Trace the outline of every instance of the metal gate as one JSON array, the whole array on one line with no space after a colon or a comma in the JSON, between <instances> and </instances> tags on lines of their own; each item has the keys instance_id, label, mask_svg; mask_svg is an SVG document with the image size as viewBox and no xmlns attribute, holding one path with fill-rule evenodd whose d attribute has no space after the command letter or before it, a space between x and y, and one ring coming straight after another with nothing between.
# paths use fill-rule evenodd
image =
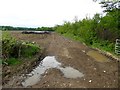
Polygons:
<instances>
[{"instance_id":1,"label":"metal gate","mask_svg":"<svg viewBox=\"0 0 120 90\"><path fill-rule=\"evenodd\" d=\"M120 55L120 39L116 39L115 49L115 53L119 55Z\"/></svg>"}]
</instances>

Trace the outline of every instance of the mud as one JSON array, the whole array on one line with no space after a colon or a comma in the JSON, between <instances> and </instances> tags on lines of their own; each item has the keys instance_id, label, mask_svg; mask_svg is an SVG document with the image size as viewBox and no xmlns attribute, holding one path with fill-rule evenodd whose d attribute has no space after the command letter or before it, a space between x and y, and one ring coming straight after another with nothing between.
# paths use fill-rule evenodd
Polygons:
<instances>
[{"instance_id":1,"label":"mud","mask_svg":"<svg viewBox=\"0 0 120 90\"><path fill-rule=\"evenodd\" d=\"M64 68L60 68L60 69L64 75L64 77L69 78L80 78L84 76L82 73L75 69L71 67L66 67Z\"/></svg>"},{"instance_id":2,"label":"mud","mask_svg":"<svg viewBox=\"0 0 120 90\"><path fill-rule=\"evenodd\" d=\"M22 85L25 87L29 86L34 85L39 81L40 81L40 80L42 76L45 72L47 69L51 68L55 68L59 67L60 63L56 61L55 57L53 56L48 56L44 58L40 63L31 73L27 74L27 77L23 83L22 81Z\"/></svg>"},{"instance_id":3,"label":"mud","mask_svg":"<svg viewBox=\"0 0 120 90\"><path fill-rule=\"evenodd\" d=\"M81 72L84 76L80 78L68 78L64 77L64 73L60 73L62 69L51 68L45 71L40 80L35 85L29 86L32 88L117 88L118 86L118 62L115 60L105 56L97 51L97 50L94 51L89 47L81 43L64 37L56 33L49 34L45 35L41 35L37 34L38 35L32 34L28 34L30 35L25 34L21 34L21 32L17 32L13 31L15 32L11 32L11 35L18 39L23 40L35 42L43 48L45 48L45 55L48 56L55 56L58 62L62 64L61 67L65 68L69 70L71 69L65 67L71 67L76 70ZM24 87L20 84L18 84L20 85L13 83L15 84L10 87ZM20 81L20 80L16 78L15 81L19 83ZM9 83L5 84L9 87L10 86ZM71 72L70 74L72 74ZM33 68L34 70L34 67ZM65 70L64 71L65 73ZM73 75L74 77L74 74Z\"/></svg>"},{"instance_id":4,"label":"mud","mask_svg":"<svg viewBox=\"0 0 120 90\"><path fill-rule=\"evenodd\" d=\"M97 51L93 50L92 50L88 52L87 51L87 55L88 55L93 58L95 59L93 60L97 60L99 62L109 62L110 60L110 59L101 54Z\"/></svg>"},{"instance_id":5,"label":"mud","mask_svg":"<svg viewBox=\"0 0 120 90\"><path fill-rule=\"evenodd\" d=\"M60 63L56 60L55 56L48 56L44 58L39 65L39 66L36 67L31 73L27 74L27 77L23 83L22 81L22 85L25 87L30 86L37 84L37 82L39 82L42 77L42 76L45 72L47 70L51 68L55 68L60 70L64 75L64 77L69 78L79 78L85 76L77 70L71 67L64 67L66 68L61 67L61 63Z\"/></svg>"}]
</instances>

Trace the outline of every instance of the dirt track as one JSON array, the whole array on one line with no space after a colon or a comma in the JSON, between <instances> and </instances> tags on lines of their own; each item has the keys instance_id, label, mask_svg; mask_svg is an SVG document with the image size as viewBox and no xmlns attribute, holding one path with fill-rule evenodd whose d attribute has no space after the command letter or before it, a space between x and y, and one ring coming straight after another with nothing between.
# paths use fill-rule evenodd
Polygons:
<instances>
[{"instance_id":1,"label":"dirt track","mask_svg":"<svg viewBox=\"0 0 120 90\"><path fill-rule=\"evenodd\" d=\"M71 88L117 88L118 86L118 62L114 60L111 60L111 59L104 56L97 51L94 50L87 46L83 45L83 44L66 38L58 34L54 33L53 33L50 35L43 35L35 34L29 35L31 34L22 34L19 32L12 32L12 35L18 39L23 40L35 42L41 46L46 49L46 56L56 56L57 59L64 67L69 66L70 66L78 70L84 74L84 77L80 78L72 79L65 78L59 70L55 69L51 69L47 70L47 73L45 73L40 81L35 85L31 86L33 88L41 88L45 87L54 88L66 88L64 87ZM89 54L88 55L89 51L92 51L98 53L99 58L97 60L97 53L95 58L90 55L94 55L95 54ZM107 60L102 60L105 58Z\"/></svg>"}]
</instances>

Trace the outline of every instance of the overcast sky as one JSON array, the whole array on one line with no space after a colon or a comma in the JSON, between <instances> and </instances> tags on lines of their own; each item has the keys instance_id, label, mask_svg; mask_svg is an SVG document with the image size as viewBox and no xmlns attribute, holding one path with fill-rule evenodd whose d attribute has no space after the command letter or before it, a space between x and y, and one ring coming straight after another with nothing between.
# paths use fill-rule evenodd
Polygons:
<instances>
[{"instance_id":1,"label":"overcast sky","mask_svg":"<svg viewBox=\"0 0 120 90\"><path fill-rule=\"evenodd\" d=\"M102 10L101 6L97 3L93 2L93 0L0 0L0 25L20 26L27 27L34 27L49 26L53 26L59 24L63 24L64 21L73 21L75 16L79 17L78 18L78 19L82 19L86 17L86 15L91 16L92 18L95 13L101 13L102 11Z\"/></svg>"}]
</instances>

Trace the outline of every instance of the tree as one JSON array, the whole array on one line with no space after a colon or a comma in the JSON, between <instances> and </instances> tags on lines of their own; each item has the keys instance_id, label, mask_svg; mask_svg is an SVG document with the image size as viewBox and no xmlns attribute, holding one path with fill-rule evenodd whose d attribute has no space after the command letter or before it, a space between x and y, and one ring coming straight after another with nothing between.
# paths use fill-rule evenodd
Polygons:
<instances>
[{"instance_id":1,"label":"tree","mask_svg":"<svg viewBox=\"0 0 120 90\"><path fill-rule=\"evenodd\" d=\"M120 11L119 7L120 9L119 5L120 1L103 1L99 3L102 4L102 7L105 8L104 12L111 12L115 10L118 10L119 9Z\"/></svg>"}]
</instances>

